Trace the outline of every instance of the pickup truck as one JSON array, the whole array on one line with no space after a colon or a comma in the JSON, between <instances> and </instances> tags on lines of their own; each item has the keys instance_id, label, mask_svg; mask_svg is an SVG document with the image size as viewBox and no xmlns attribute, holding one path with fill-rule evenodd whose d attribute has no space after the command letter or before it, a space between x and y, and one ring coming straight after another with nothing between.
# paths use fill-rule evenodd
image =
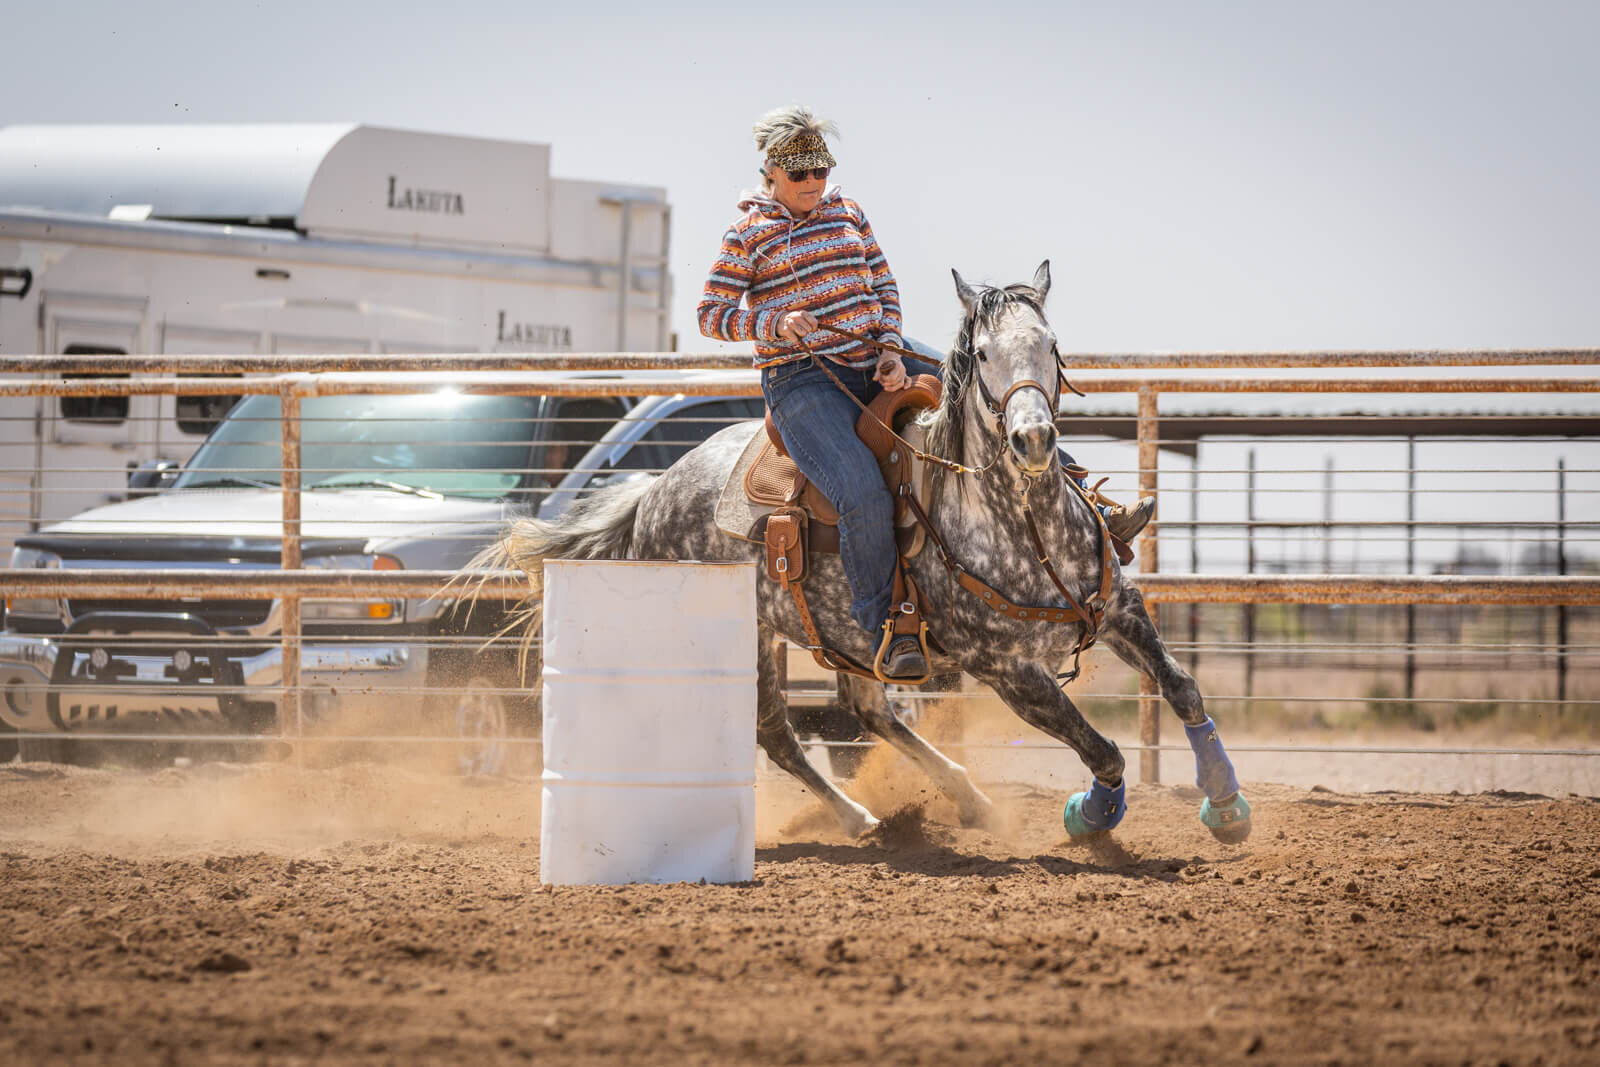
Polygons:
<instances>
[{"instance_id":1,"label":"pickup truck","mask_svg":"<svg viewBox=\"0 0 1600 1067\"><path fill-rule=\"evenodd\" d=\"M582 491L611 479L663 468L728 422L760 416L760 398L655 396L638 399L471 395L446 388L425 394L312 397L302 401L302 551L306 568L455 569L465 564L516 514L554 514ZM0 648L0 712L24 758L89 763L120 743L67 740L66 733L272 734L280 728L281 609L277 601L220 595L197 599L8 598ZM461 747L463 771L492 772L504 765L507 734L536 730L536 680L521 676L514 647L483 647L501 619L495 611L456 612L447 598L368 601L305 600L301 662L303 720L313 726L366 713L389 725L410 721L484 743ZM129 497L18 538L10 566L112 571L121 568L278 568L281 548L280 411L277 397L257 394L234 405L182 469L156 464L129 474Z\"/></svg>"}]
</instances>

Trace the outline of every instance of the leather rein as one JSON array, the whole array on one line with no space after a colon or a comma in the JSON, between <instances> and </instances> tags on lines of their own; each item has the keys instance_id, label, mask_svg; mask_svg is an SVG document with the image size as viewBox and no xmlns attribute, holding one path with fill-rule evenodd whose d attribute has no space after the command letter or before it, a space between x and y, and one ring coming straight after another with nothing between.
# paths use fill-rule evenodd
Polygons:
<instances>
[{"instance_id":1,"label":"leather rein","mask_svg":"<svg viewBox=\"0 0 1600 1067\"><path fill-rule=\"evenodd\" d=\"M1028 497L1036 476L1021 475L1023 514L1036 559L1067 604L1067 608L1013 604L998 591L965 569L951 554L926 511L918 501L908 480L899 491L918 523L926 530L951 578L980 601L998 613L1020 621L1081 624L1083 628L1072 652L1073 666L1056 677L1063 686L1078 677L1080 654L1096 642L1113 587L1114 561L1112 541L1105 522L1088 491L1063 470L1064 480L1081 498L1100 528L1101 578L1097 592L1085 601L1074 595L1058 573L1045 548ZM810 358L850 398L917 459L942 466L957 474L985 474L1005 455L1004 413L1011 399L1022 389L1035 388L1048 399L1052 413L1058 410L1061 385L1083 396L1066 378L1064 363L1058 349L1053 350L1059 378L1054 395L1036 380L1027 379L1014 383L997 402L975 368L981 398L995 420L1001 441L994 458L978 469L919 450L869 409L804 341L798 342ZM926 356L845 330L819 323L820 329L884 351L923 360Z\"/></svg>"}]
</instances>

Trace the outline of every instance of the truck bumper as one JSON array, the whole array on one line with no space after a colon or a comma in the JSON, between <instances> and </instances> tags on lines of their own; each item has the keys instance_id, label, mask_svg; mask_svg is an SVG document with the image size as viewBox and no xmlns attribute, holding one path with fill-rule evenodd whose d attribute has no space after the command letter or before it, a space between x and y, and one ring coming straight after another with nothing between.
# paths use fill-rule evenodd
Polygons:
<instances>
[{"instance_id":1,"label":"truck bumper","mask_svg":"<svg viewBox=\"0 0 1600 1067\"><path fill-rule=\"evenodd\" d=\"M200 732L228 732L238 728L244 709L282 724L283 651L279 645L227 660L225 675L236 684L184 684L172 654L128 655L123 650L107 657L115 662L117 678L95 677L92 648L80 639L69 643L58 637L0 633L0 721L19 731L43 734L81 731L192 728ZM301 644L301 710L306 723L326 722L358 708L394 713L421 706L430 650L424 644L401 641L319 644L312 641Z\"/></svg>"}]
</instances>

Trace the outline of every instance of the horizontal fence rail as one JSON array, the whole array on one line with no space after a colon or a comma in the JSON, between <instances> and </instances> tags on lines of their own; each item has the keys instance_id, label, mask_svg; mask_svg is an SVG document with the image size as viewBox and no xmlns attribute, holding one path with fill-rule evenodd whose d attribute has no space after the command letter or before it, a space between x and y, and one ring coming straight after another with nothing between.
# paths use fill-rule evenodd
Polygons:
<instances>
[{"instance_id":1,"label":"horizontal fence rail","mask_svg":"<svg viewBox=\"0 0 1600 1067\"><path fill-rule=\"evenodd\" d=\"M139 373L240 373L368 371L469 371L584 370L608 372L652 370L746 369L751 359L742 353L654 353L275 354L271 355L36 355L0 356L0 374ZM1558 348L1550 349L1418 350L1340 350L1297 352L1227 353L1062 353L1068 370L1123 369L1264 369L1289 370L1330 368L1578 366L1600 364L1600 348Z\"/></svg>"},{"instance_id":2,"label":"horizontal fence rail","mask_svg":"<svg viewBox=\"0 0 1600 1067\"><path fill-rule=\"evenodd\" d=\"M511 380L457 372L437 375L394 372L373 378L347 373L239 378L109 378L0 380L0 397L43 396L57 397L167 395L281 395L305 398L335 395L412 395L447 388L471 394L595 397L660 395L761 396L759 381L750 373L723 376L707 373L684 379L620 375L590 378L523 376ZM1359 379L1274 377L1260 378L1142 377L1138 378L1097 377L1074 378L1074 384L1085 393L1157 395L1161 393L1284 394L1316 393L1393 394L1600 393L1600 379L1545 377Z\"/></svg>"}]
</instances>

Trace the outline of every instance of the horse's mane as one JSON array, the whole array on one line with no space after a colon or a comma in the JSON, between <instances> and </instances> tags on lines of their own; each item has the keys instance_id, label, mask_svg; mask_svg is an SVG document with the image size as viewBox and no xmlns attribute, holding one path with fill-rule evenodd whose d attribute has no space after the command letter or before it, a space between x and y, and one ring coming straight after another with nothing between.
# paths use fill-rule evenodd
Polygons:
<instances>
[{"instance_id":1,"label":"horse's mane","mask_svg":"<svg viewBox=\"0 0 1600 1067\"><path fill-rule=\"evenodd\" d=\"M926 450L932 454L976 466L987 461L987 457L968 457L966 453L965 421L962 415L965 396L973 382L978 362L972 347L973 337L979 327L994 328L1007 308L1018 303L1026 306L1043 318L1042 300L1033 286L1014 284L1001 288L985 286L980 289L972 306L964 317L955 346L946 359L941 404L927 420ZM944 480L951 472L935 464L930 466L930 495L937 500L944 490Z\"/></svg>"}]
</instances>

